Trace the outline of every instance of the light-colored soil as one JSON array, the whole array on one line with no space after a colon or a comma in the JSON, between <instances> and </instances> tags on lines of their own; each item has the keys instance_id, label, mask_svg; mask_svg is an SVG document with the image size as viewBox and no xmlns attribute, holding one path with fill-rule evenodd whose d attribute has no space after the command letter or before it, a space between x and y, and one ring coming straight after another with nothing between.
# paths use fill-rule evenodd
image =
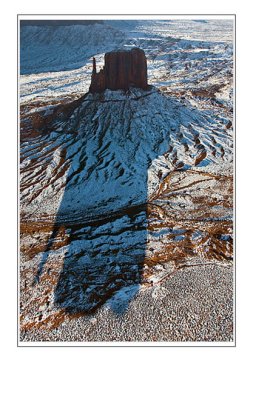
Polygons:
<instances>
[{"instance_id":1,"label":"light-colored soil","mask_svg":"<svg viewBox=\"0 0 253 400\"><path fill-rule=\"evenodd\" d=\"M142 288L131 302L127 311L123 315L119 313L121 307L124 307L124 298L120 301L119 295L92 315L69 317L64 319L61 311L55 315L49 330L42 324L39 328L22 331L21 340L25 342L34 341L73 342L96 342L164 342L210 342L228 342L233 340L233 273L232 268L221 264L211 264L191 267L178 271L159 284Z\"/></svg>"}]
</instances>

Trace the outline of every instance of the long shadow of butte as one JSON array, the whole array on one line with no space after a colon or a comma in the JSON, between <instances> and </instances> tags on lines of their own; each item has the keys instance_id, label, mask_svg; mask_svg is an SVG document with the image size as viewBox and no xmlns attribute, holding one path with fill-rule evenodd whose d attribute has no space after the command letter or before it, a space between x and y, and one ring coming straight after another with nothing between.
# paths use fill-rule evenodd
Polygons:
<instances>
[{"instance_id":1,"label":"long shadow of butte","mask_svg":"<svg viewBox=\"0 0 253 400\"><path fill-rule=\"evenodd\" d=\"M130 94L121 91L98 94L89 94L77 108L65 125L65 132L77 132L68 148L66 157L70 163L64 193L56 217L54 227L38 268L38 279L43 272L49 253L60 229L63 225L69 237L68 249L65 254L63 266L54 294L55 305L69 312L92 312L107 301L116 313L124 313L129 303L138 291L142 279L147 243L147 222L148 176L152 167L152 161L165 153L171 144L171 132L180 130L179 122L171 117L182 105L176 101L172 102L155 89L149 87L149 90L132 89ZM196 118L203 119L203 116L195 114ZM185 116L192 111L185 109Z\"/></svg>"}]
</instances>

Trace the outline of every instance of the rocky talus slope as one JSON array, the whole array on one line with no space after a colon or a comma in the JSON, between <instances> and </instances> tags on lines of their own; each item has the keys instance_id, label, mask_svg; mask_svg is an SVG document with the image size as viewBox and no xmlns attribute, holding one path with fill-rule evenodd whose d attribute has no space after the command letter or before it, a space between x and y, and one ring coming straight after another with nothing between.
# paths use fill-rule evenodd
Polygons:
<instances>
[{"instance_id":1,"label":"rocky talus slope","mask_svg":"<svg viewBox=\"0 0 253 400\"><path fill-rule=\"evenodd\" d=\"M25 330L35 327L56 327L63 319L81 312L93 311L108 300L120 289L128 289L128 303L142 287L148 287L163 281L183 268L218 262L227 266L232 261L232 181L229 169L223 168L232 161L232 131L228 120L207 111L199 111L167 97L152 87L149 91L134 89L129 94L119 91L107 91L103 94L89 94L73 105L74 109L69 116L69 105L59 113L59 117L52 121L51 131L23 140L21 151L21 166L22 172L21 193L22 283L27 286L22 288L22 308L24 315L21 326ZM38 314L34 311L39 296L42 311Z\"/></svg>"}]
</instances>

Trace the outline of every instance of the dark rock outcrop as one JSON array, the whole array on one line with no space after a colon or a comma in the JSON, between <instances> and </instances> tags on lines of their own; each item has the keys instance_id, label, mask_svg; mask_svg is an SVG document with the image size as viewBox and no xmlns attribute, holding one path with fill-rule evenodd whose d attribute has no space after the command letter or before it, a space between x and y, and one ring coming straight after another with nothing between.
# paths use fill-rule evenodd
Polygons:
<instances>
[{"instance_id":1,"label":"dark rock outcrop","mask_svg":"<svg viewBox=\"0 0 253 400\"><path fill-rule=\"evenodd\" d=\"M93 57L93 68L90 89L88 90L92 93L102 93L105 89L116 90L120 89L127 90L131 87L135 87L143 89L148 89L147 76L147 60L144 51L138 48L134 48L128 51L122 50L109 52L105 54L105 65L98 73L96 70L96 61Z\"/></svg>"}]
</instances>

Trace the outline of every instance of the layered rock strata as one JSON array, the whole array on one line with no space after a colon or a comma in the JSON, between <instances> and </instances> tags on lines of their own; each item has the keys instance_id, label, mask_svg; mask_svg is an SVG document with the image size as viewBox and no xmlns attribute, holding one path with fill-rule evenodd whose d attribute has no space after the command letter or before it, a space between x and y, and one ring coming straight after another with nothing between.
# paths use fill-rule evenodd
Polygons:
<instances>
[{"instance_id":1,"label":"layered rock strata","mask_svg":"<svg viewBox=\"0 0 253 400\"><path fill-rule=\"evenodd\" d=\"M102 93L105 89L116 90L120 89L127 90L132 87L144 89L148 89L147 76L147 60L144 51L138 48L134 48L129 51L122 50L109 52L105 54L105 65L98 73L96 70L96 61L93 57L93 68L90 89L88 90L92 93Z\"/></svg>"}]
</instances>

